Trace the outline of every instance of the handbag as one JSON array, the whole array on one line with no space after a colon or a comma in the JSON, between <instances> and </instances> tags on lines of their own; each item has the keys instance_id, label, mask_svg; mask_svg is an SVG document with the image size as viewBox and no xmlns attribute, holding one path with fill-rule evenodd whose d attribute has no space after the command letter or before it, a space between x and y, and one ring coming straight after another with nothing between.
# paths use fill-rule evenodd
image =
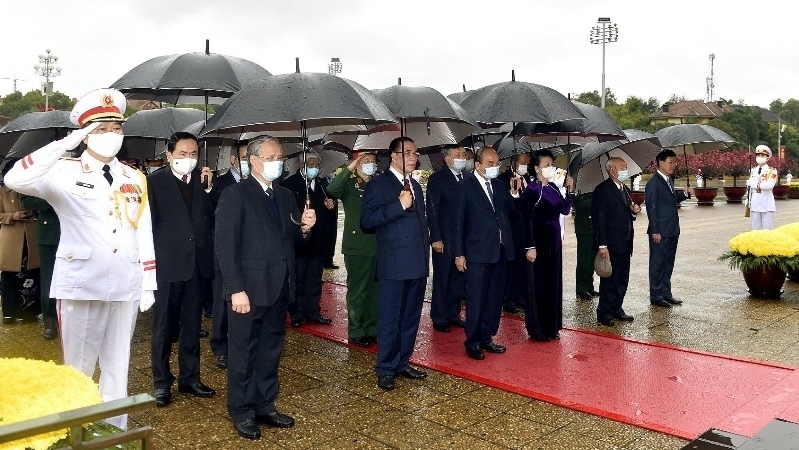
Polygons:
<instances>
[{"instance_id":1,"label":"handbag","mask_svg":"<svg viewBox=\"0 0 799 450\"><path fill-rule=\"evenodd\" d=\"M597 275L603 278L611 277L612 272L612 266L609 258L604 258L597 253L594 264L594 269Z\"/></svg>"}]
</instances>

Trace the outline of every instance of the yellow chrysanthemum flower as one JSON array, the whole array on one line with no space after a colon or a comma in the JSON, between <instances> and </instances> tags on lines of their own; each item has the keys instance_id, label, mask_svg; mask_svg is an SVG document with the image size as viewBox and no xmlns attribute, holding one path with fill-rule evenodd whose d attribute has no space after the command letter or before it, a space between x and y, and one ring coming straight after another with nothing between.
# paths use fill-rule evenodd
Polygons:
<instances>
[{"instance_id":1,"label":"yellow chrysanthemum flower","mask_svg":"<svg viewBox=\"0 0 799 450\"><path fill-rule=\"evenodd\" d=\"M781 256L790 258L799 255L799 242L789 234L775 230L754 230L739 234L729 241L730 249L743 255L752 255L760 257L771 256Z\"/></svg>"},{"instance_id":2,"label":"yellow chrysanthemum flower","mask_svg":"<svg viewBox=\"0 0 799 450\"><path fill-rule=\"evenodd\" d=\"M799 222L793 222L795 223L788 224L778 227L775 231L783 232L790 235L799 242Z\"/></svg>"},{"instance_id":3,"label":"yellow chrysanthemum flower","mask_svg":"<svg viewBox=\"0 0 799 450\"><path fill-rule=\"evenodd\" d=\"M25 420L101 403L102 399L97 385L91 379L70 366L57 365L51 361L43 361L20 358L0 358L0 380L3 380L3 386L0 390L0 424L5 425ZM67 435L67 429L24 439L0 444L0 450L25 449L25 448L46 449Z\"/></svg>"}]
</instances>

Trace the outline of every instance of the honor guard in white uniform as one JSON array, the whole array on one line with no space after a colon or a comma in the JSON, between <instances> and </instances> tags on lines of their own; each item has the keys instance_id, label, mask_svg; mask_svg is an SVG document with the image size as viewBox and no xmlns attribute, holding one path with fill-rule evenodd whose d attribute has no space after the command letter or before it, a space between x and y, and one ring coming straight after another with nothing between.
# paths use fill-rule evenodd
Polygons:
<instances>
[{"instance_id":1,"label":"honor guard in white uniform","mask_svg":"<svg viewBox=\"0 0 799 450\"><path fill-rule=\"evenodd\" d=\"M20 160L5 176L5 183L16 191L45 199L52 205L62 224L50 294L58 300L57 309L61 330L64 363L92 377L99 357L101 394L104 402L127 397L130 345L139 307L143 311L152 306L156 287L155 261L146 180L143 174L119 162L116 157L123 140L121 125L126 104L124 96L117 90L101 89L86 94L76 104L69 118L82 128L60 140L51 143ZM78 158L62 158L65 152L76 148L82 142L87 143L87 150ZM126 429L127 415L107 419L110 424Z\"/></svg>"},{"instance_id":2,"label":"honor guard in white uniform","mask_svg":"<svg viewBox=\"0 0 799 450\"><path fill-rule=\"evenodd\" d=\"M764 145L758 145L755 150L756 158L756 166L750 170L750 176L746 183L749 190L748 200L749 204L751 221L753 230L764 229L774 229L774 214L776 207L773 190L778 178L778 171L768 166L768 159L772 156L772 152L768 146Z\"/></svg>"}]
</instances>

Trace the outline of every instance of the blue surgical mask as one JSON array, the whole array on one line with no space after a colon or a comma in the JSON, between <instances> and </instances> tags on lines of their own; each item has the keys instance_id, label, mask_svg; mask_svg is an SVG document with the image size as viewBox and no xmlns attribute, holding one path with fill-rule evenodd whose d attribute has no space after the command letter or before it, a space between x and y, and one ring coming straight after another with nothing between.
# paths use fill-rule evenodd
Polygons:
<instances>
[{"instance_id":1,"label":"blue surgical mask","mask_svg":"<svg viewBox=\"0 0 799 450\"><path fill-rule=\"evenodd\" d=\"M453 168L458 171L461 171L465 169L467 160L465 159L454 159L453 162Z\"/></svg>"},{"instance_id":2,"label":"blue surgical mask","mask_svg":"<svg viewBox=\"0 0 799 450\"><path fill-rule=\"evenodd\" d=\"M489 180L497 177L498 176L500 167L499 166L496 166L492 167L486 167L485 176Z\"/></svg>"},{"instance_id":3,"label":"blue surgical mask","mask_svg":"<svg viewBox=\"0 0 799 450\"><path fill-rule=\"evenodd\" d=\"M279 178L283 171L283 161L270 161L268 162L263 162L264 170L260 173L265 179L271 182Z\"/></svg>"},{"instance_id":4,"label":"blue surgical mask","mask_svg":"<svg viewBox=\"0 0 799 450\"><path fill-rule=\"evenodd\" d=\"M241 160L243 161L240 161L240 175L245 178L249 176L250 172L249 162Z\"/></svg>"},{"instance_id":5,"label":"blue surgical mask","mask_svg":"<svg viewBox=\"0 0 799 450\"><path fill-rule=\"evenodd\" d=\"M365 163L361 165L360 171L366 176L371 176L376 172L377 168L377 164L375 163Z\"/></svg>"},{"instance_id":6,"label":"blue surgical mask","mask_svg":"<svg viewBox=\"0 0 799 450\"><path fill-rule=\"evenodd\" d=\"M318 176L319 172L320 169L316 167L308 167L308 168L304 170L306 176L309 180L313 180L314 179Z\"/></svg>"},{"instance_id":7,"label":"blue surgical mask","mask_svg":"<svg viewBox=\"0 0 799 450\"><path fill-rule=\"evenodd\" d=\"M629 179L629 175L628 170L620 170L622 171L618 171L618 173L617 177L619 181L619 182L624 183L625 181Z\"/></svg>"}]
</instances>

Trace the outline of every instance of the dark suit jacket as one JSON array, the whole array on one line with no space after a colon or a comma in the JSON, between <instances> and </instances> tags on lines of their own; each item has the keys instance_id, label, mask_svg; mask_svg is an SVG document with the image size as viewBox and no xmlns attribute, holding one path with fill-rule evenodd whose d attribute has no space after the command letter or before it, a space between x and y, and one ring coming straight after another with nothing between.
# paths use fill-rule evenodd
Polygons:
<instances>
[{"instance_id":1,"label":"dark suit jacket","mask_svg":"<svg viewBox=\"0 0 799 450\"><path fill-rule=\"evenodd\" d=\"M21 198L21 203L24 208L38 212L37 227L37 245L45 245L58 246L60 239L60 223L57 215L51 205L46 201L38 197L28 196L23 195Z\"/></svg>"},{"instance_id":2,"label":"dark suit jacket","mask_svg":"<svg viewBox=\"0 0 799 450\"><path fill-rule=\"evenodd\" d=\"M495 208L493 208L484 190L480 180L475 174L463 181L456 199L454 213L456 224L453 231L453 253L455 257L465 256L467 263L472 262L489 264L498 262L500 251L500 233L504 243L506 260L514 260L514 247L509 216L515 213L515 205L506 185L497 179L491 180Z\"/></svg>"},{"instance_id":3,"label":"dark suit jacket","mask_svg":"<svg viewBox=\"0 0 799 450\"><path fill-rule=\"evenodd\" d=\"M306 244L296 249L296 256L301 258L322 257L327 256L331 238L331 228L336 225L334 211L328 210L323 201L327 198L326 191L328 184L327 179L317 177L314 184L316 188L310 191L311 206L316 213L316 222ZM282 181L281 185L293 192L299 209L304 211L306 199L306 185L304 179L299 171Z\"/></svg>"},{"instance_id":4,"label":"dark suit jacket","mask_svg":"<svg viewBox=\"0 0 799 450\"><path fill-rule=\"evenodd\" d=\"M233 176L232 169L224 174L214 179L213 186L211 193L213 197L214 197L218 200L225 188L237 183L235 177Z\"/></svg>"},{"instance_id":5,"label":"dark suit jacket","mask_svg":"<svg viewBox=\"0 0 799 450\"><path fill-rule=\"evenodd\" d=\"M677 204L689 197L683 192L673 192L664 178L657 172L655 172L645 186L645 204L649 222L647 234L659 234L663 237L676 237L680 235L679 217L677 211Z\"/></svg>"},{"instance_id":6,"label":"dark suit jacket","mask_svg":"<svg viewBox=\"0 0 799 450\"><path fill-rule=\"evenodd\" d=\"M176 178L169 168L154 172L147 177L149 203L152 219L153 240L158 268L156 276L158 282L176 282L189 280L193 276L196 263L202 276L208 278L213 277L213 245L214 203L211 196L204 189L204 184L200 182L200 170L193 171L189 184L192 192L192 208L189 212L178 187Z\"/></svg>"},{"instance_id":7,"label":"dark suit jacket","mask_svg":"<svg viewBox=\"0 0 799 450\"><path fill-rule=\"evenodd\" d=\"M389 168L366 184L361 209L361 226L364 231L375 231L377 244L376 255L376 273L378 278L398 280L413 280L427 277L429 270L429 250L430 242L423 193L420 184L411 178L415 198L413 211L404 210L398 198L403 188L402 183Z\"/></svg>"},{"instance_id":8,"label":"dark suit jacket","mask_svg":"<svg viewBox=\"0 0 799 450\"><path fill-rule=\"evenodd\" d=\"M514 238L514 243L518 250L524 250L524 238L523 240L524 226L520 212L510 215L511 228ZM505 189L510 190L510 181L513 176L513 171L510 167L498 175L496 179L503 183ZM532 181L529 173L523 176L526 184L528 184ZM520 187L520 193L523 192L524 188Z\"/></svg>"},{"instance_id":9,"label":"dark suit jacket","mask_svg":"<svg viewBox=\"0 0 799 450\"><path fill-rule=\"evenodd\" d=\"M267 195L254 177L250 177L237 184L224 189L216 211L217 218L215 239L217 256L228 294L246 292L251 303L257 306L271 306L277 301L285 282L288 282L289 302L293 301L295 294L295 247L305 242L299 227L291 222L289 214L293 215L295 219L301 217L291 190L272 184L278 203L279 217L275 217Z\"/></svg>"},{"instance_id":10,"label":"dark suit jacket","mask_svg":"<svg viewBox=\"0 0 799 450\"><path fill-rule=\"evenodd\" d=\"M629 189L623 185L623 191L619 190L617 186L612 179L608 178L597 186L593 191L591 213L592 226L594 231L594 249L598 249L600 245L607 246L609 252L632 254L634 230L633 225L634 216L631 211L630 204Z\"/></svg>"},{"instance_id":11,"label":"dark suit jacket","mask_svg":"<svg viewBox=\"0 0 799 450\"><path fill-rule=\"evenodd\" d=\"M426 210L431 242L442 241L446 251L450 252L452 243L452 229L454 225L454 202L459 189L459 182L449 167L445 165L430 176L427 185L427 191ZM464 178L472 175L467 172L463 171Z\"/></svg>"}]
</instances>

